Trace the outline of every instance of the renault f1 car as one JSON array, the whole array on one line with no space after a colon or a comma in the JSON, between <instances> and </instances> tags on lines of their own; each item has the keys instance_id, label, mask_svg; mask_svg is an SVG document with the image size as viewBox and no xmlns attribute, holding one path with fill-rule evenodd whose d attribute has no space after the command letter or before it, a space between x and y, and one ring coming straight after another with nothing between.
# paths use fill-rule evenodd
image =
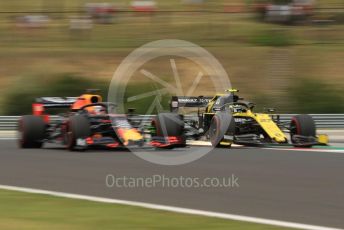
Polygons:
<instances>
[{"instance_id":1,"label":"renault f1 car","mask_svg":"<svg viewBox=\"0 0 344 230\"><path fill-rule=\"evenodd\" d=\"M255 104L244 100L237 95L238 90L234 89L229 89L225 94L217 94L212 97L183 97L173 96L171 102L171 112L178 113L180 107L192 107L197 108L197 119L185 119L185 124L187 136L192 138L210 140L213 146L230 146L234 143L236 144L252 146L267 145L291 145L301 147L310 147L314 145L329 143L326 135L317 135L315 123L311 116L305 114L293 116L290 122L282 122L279 115L267 113L257 113L253 111ZM290 144L285 132L290 134ZM271 108L269 112L274 112Z\"/></svg>"},{"instance_id":2,"label":"renault f1 car","mask_svg":"<svg viewBox=\"0 0 344 230\"><path fill-rule=\"evenodd\" d=\"M21 117L18 124L19 137L18 138L20 148L41 148L44 143L56 143L61 144L70 150L84 150L90 147L96 147L101 146L111 148L118 148L122 147L127 148L139 148L147 146L151 147L168 148L181 147L185 146L185 139L183 135L184 129L182 117L176 114L168 113L161 113L154 117L151 122L152 135L148 138L145 137L143 130L136 126L128 116L124 114L116 114L114 111L115 105L111 103L102 102L102 97L91 90L86 93L78 97L45 97L37 98L35 103L32 104L33 111L33 115L26 115ZM52 108L64 108L69 110L65 113L56 116L52 116L46 112Z\"/></svg>"}]
</instances>

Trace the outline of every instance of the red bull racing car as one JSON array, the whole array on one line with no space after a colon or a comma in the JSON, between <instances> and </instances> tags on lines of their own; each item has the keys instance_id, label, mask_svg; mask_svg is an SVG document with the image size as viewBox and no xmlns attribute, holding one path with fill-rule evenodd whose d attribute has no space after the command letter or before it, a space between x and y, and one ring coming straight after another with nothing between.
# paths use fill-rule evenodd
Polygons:
<instances>
[{"instance_id":1,"label":"red bull racing car","mask_svg":"<svg viewBox=\"0 0 344 230\"><path fill-rule=\"evenodd\" d=\"M171 113L161 113L150 119L150 127L151 131L149 137L145 134L144 129L131 120L129 116L115 113L115 105L112 103L102 102L102 96L93 93L95 91L90 91L78 97L45 97L37 98L35 103L32 104L33 111L33 115L26 115L21 117L18 124L18 131L19 135L18 140L20 148L41 148L44 143L58 143L70 150L84 150L90 147L125 148L135 147L139 148L144 147L172 148L185 146L184 128L184 124L180 115ZM52 116L46 112L52 108L66 108L68 111L57 116Z\"/></svg>"}]
</instances>

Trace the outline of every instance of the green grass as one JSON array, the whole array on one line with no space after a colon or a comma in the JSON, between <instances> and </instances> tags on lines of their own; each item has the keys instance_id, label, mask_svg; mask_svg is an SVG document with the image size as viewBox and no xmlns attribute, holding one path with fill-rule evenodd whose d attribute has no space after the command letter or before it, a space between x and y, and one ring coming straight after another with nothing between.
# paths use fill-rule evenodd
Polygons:
<instances>
[{"instance_id":1,"label":"green grass","mask_svg":"<svg viewBox=\"0 0 344 230\"><path fill-rule=\"evenodd\" d=\"M148 83L140 84L131 84L126 87L125 95L125 98L129 98L131 97L140 95L149 92L153 92L162 88L151 82ZM139 114L146 114L153 101L154 101L157 95L153 95L148 97L147 97L128 102L128 101L125 102L125 106L126 110L129 108L136 108L135 112ZM169 103L171 96L170 94L163 94L159 99L159 103L160 103L163 110L164 111L169 111ZM153 114L157 114L158 112L156 105L153 110L149 113ZM161 112L163 111L158 111Z\"/></svg>"},{"instance_id":2,"label":"green grass","mask_svg":"<svg viewBox=\"0 0 344 230\"><path fill-rule=\"evenodd\" d=\"M70 73L69 74L59 75L55 75L50 78L43 74L42 76L26 76L18 80L14 87L10 89L5 93L6 97L3 108L2 108L5 114L13 115L26 114L32 114L32 108L31 104L35 101L36 98L46 96L46 97L53 96L53 97L78 96L85 93L85 89L100 89L100 94L104 99L106 95L107 83L99 81L93 81L89 79ZM55 112L53 111L49 110L49 112ZM58 109L55 113L59 111Z\"/></svg>"},{"instance_id":3,"label":"green grass","mask_svg":"<svg viewBox=\"0 0 344 230\"><path fill-rule=\"evenodd\" d=\"M277 46L275 47L289 46L293 44L293 39L290 35L290 34L285 33L285 31L278 30L276 31L261 31L260 34L258 34L252 37L252 42L256 44L256 45L269 46Z\"/></svg>"},{"instance_id":4,"label":"green grass","mask_svg":"<svg viewBox=\"0 0 344 230\"><path fill-rule=\"evenodd\" d=\"M195 43L205 48L217 58L230 76L232 84L237 88L241 89L243 96L254 101L256 97L276 88L275 83L270 84L278 71L279 66L292 68L292 72L286 81L278 84L285 84L289 87L295 85L300 78L322 78L341 87L344 86L342 79L344 69L340 62L343 58L344 43L342 38L344 34L343 25L316 26L312 25L286 26L259 22L251 14L197 13L164 13L153 16L140 16L129 13L124 13L117 16L116 23L109 25L94 24L93 29L82 36L77 36L69 31L69 17L77 13L67 13L59 17L53 17L48 27L43 29L24 29L16 28L12 17L20 15L2 13L0 19L0 88L5 90L0 91L0 114L7 115L3 105L9 102L8 91L20 85L24 92L30 87L20 83L21 79L32 76L38 79L52 79L56 76L71 73L97 81L109 82L119 63L132 51L145 43L161 39L181 39ZM49 0L14 0L0 2L1 11L20 11L47 10L48 6L53 8L62 6L66 10L80 9L86 1L82 0L59 1ZM181 0L156 0L160 9L182 9ZM150 66L150 71L159 76L171 76L169 67L157 64ZM288 60L284 62L282 57L276 68L272 66L277 48L288 50ZM206 1L210 6L204 8L223 10L223 4L230 1ZM185 79L197 74L185 65L178 68ZM327 6L336 6L340 4L342 0L329 0ZM276 102L282 100L289 102L289 95L277 96ZM210 92L204 86L197 94L206 96ZM127 6L130 0L108 0ZM294 112L291 104L287 104L285 108L289 112ZM318 0L317 5L326 6L326 0ZM229 3L242 2L250 2L243 0L236 0ZM37 89L45 84L36 84ZM91 2L103 2L103 0L95 0ZM134 102L132 106L138 106Z\"/></svg>"},{"instance_id":5,"label":"green grass","mask_svg":"<svg viewBox=\"0 0 344 230\"><path fill-rule=\"evenodd\" d=\"M187 215L122 205L109 204L55 197L50 196L0 190L0 229L12 230L16 230L20 229L27 230L33 229L37 230L56 229L62 229L66 230L71 229L75 230L102 229L119 229L123 230L130 229L208 229L264 230L287 229L278 227L213 218L202 217L194 215Z\"/></svg>"}]
</instances>

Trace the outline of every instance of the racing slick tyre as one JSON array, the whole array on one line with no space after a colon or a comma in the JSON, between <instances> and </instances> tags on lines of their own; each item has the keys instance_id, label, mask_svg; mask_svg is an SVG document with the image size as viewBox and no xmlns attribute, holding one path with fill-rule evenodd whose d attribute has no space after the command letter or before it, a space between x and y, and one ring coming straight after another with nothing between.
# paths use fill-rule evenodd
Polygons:
<instances>
[{"instance_id":1,"label":"racing slick tyre","mask_svg":"<svg viewBox=\"0 0 344 230\"><path fill-rule=\"evenodd\" d=\"M159 113L152 121L152 126L154 127L155 131L152 138L159 141L160 139L162 143L161 147L167 148L180 147L184 147L186 144L186 142L184 134L184 123L183 118L181 115L174 113ZM178 143L169 145L164 145L165 139L167 138L178 138Z\"/></svg>"},{"instance_id":2,"label":"racing slick tyre","mask_svg":"<svg viewBox=\"0 0 344 230\"><path fill-rule=\"evenodd\" d=\"M290 137L292 142L295 146L302 147L310 147L313 145L311 144L303 144L295 140L294 136L297 135L305 137L314 138L316 138L316 127L315 123L313 119L310 115L304 114L293 116L290 123Z\"/></svg>"},{"instance_id":3,"label":"racing slick tyre","mask_svg":"<svg viewBox=\"0 0 344 230\"><path fill-rule=\"evenodd\" d=\"M228 136L234 137L235 126L235 122L233 116L227 112L217 112L213 117L210 124L209 131L209 135L210 141L213 147L231 147L232 141L233 140L228 140L223 137ZM222 143L227 143L225 144Z\"/></svg>"},{"instance_id":4,"label":"racing slick tyre","mask_svg":"<svg viewBox=\"0 0 344 230\"><path fill-rule=\"evenodd\" d=\"M43 141L45 137L45 123L41 117L32 115L25 115L20 118L18 125L19 138L18 139L19 147L22 148L41 148L43 144Z\"/></svg>"},{"instance_id":5,"label":"racing slick tyre","mask_svg":"<svg viewBox=\"0 0 344 230\"><path fill-rule=\"evenodd\" d=\"M77 115L70 117L68 125L67 136L67 149L71 151L80 150L85 150L87 146L85 140L85 139L91 135L90 124L89 120L84 116L82 115ZM79 146L76 142L80 139L84 141L83 146Z\"/></svg>"}]
</instances>

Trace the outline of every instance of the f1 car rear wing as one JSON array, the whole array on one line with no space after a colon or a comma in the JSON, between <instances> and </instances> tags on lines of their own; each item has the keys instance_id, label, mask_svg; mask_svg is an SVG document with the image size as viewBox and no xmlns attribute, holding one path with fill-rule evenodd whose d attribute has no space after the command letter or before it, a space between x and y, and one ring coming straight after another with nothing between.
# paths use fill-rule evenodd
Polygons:
<instances>
[{"instance_id":1,"label":"f1 car rear wing","mask_svg":"<svg viewBox=\"0 0 344 230\"><path fill-rule=\"evenodd\" d=\"M77 101L78 97L39 97L41 98L36 98L36 102L32 104L33 114L39 116L43 116L43 118L47 123L49 120L49 116L45 113L45 109L50 108L68 108L74 103Z\"/></svg>"},{"instance_id":2,"label":"f1 car rear wing","mask_svg":"<svg viewBox=\"0 0 344 230\"><path fill-rule=\"evenodd\" d=\"M36 98L36 104L40 104L45 108L68 108L74 103L77 101L78 97L39 97L41 98Z\"/></svg>"},{"instance_id":3,"label":"f1 car rear wing","mask_svg":"<svg viewBox=\"0 0 344 230\"><path fill-rule=\"evenodd\" d=\"M205 107L213 97L208 97L200 96L196 97L186 96L172 96L172 98L170 106L171 112L178 112L178 108L183 107L189 107L194 108L201 107Z\"/></svg>"}]
</instances>

